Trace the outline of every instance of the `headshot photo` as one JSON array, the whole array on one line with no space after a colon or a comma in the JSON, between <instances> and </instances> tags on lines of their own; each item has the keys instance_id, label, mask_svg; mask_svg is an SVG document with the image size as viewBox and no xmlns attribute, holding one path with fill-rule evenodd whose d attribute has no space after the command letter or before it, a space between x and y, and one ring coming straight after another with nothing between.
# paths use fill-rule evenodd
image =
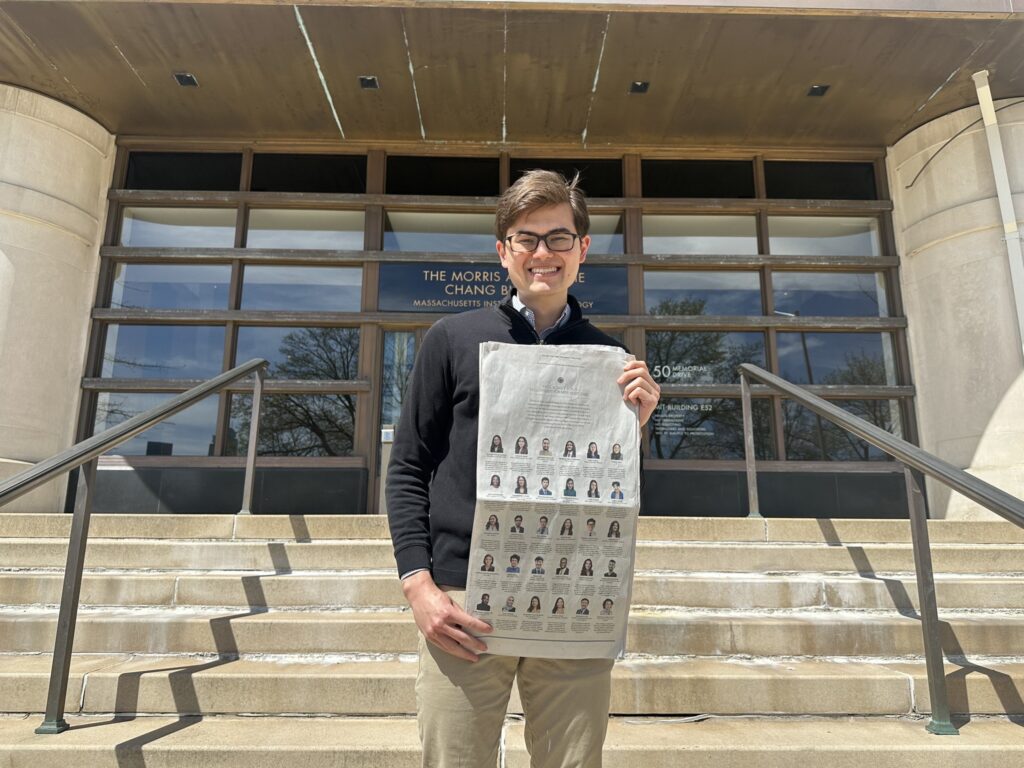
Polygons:
<instances>
[{"instance_id":1,"label":"headshot photo","mask_svg":"<svg viewBox=\"0 0 1024 768\"><path fill-rule=\"evenodd\" d=\"M566 482L563 492L563 497L576 497L576 492L574 488L574 483L573 479L569 478Z\"/></svg>"},{"instance_id":2,"label":"headshot photo","mask_svg":"<svg viewBox=\"0 0 1024 768\"><path fill-rule=\"evenodd\" d=\"M490 483L490 487L493 489L499 489L501 484L500 480L500 476L496 474L491 476Z\"/></svg>"},{"instance_id":3,"label":"headshot photo","mask_svg":"<svg viewBox=\"0 0 1024 768\"><path fill-rule=\"evenodd\" d=\"M622 460L621 448L620 444L616 443L612 447L610 457L611 460L618 461Z\"/></svg>"},{"instance_id":4,"label":"headshot photo","mask_svg":"<svg viewBox=\"0 0 1024 768\"><path fill-rule=\"evenodd\" d=\"M596 520L593 518L588 518L586 521L586 529L583 535L588 538L596 536L594 529L596 525Z\"/></svg>"},{"instance_id":5,"label":"headshot photo","mask_svg":"<svg viewBox=\"0 0 1024 768\"><path fill-rule=\"evenodd\" d=\"M523 515L515 515L513 522L513 526L511 526L510 531L512 533L524 533L523 520Z\"/></svg>"},{"instance_id":6,"label":"headshot photo","mask_svg":"<svg viewBox=\"0 0 1024 768\"><path fill-rule=\"evenodd\" d=\"M563 454L563 457L572 458L576 458L576 449L574 444L571 440L566 442Z\"/></svg>"},{"instance_id":7,"label":"headshot photo","mask_svg":"<svg viewBox=\"0 0 1024 768\"><path fill-rule=\"evenodd\" d=\"M613 499L622 500L624 497L621 487L620 483L617 481L612 481L612 490L609 498Z\"/></svg>"},{"instance_id":8,"label":"headshot photo","mask_svg":"<svg viewBox=\"0 0 1024 768\"><path fill-rule=\"evenodd\" d=\"M556 569L556 575L569 575L568 561L566 557L561 557L558 566Z\"/></svg>"},{"instance_id":9,"label":"headshot photo","mask_svg":"<svg viewBox=\"0 0 1024 768\"><path fill-rule=\"evenodd\" d=\"M494 564L494 557L490 554L484 554L483 561L480 570L484 572L494 572L495 568L493 562Z\"/></svg>"},{"instance_id":10,"label":"headshot photo","mask_svg":"<svg viewBox=\"0 0 1024 768\"><path fill-rule=\"evenodd\" d=\"M614 520L610 523L607 535L608 538L620 538L620 525L619 521Z\"/></svg>"},{"instance_id":11,"label":"headshot photo","mask_svg":"<svg viewBox=\"0 0 1024 768\"><path fill-rule=\"evenodd\" d=\"M516 554L510 555L509 565L506 569L506 573L516 574L520 573L520 569L519 565L520 561L520 557Z\"/></svg>"},{"instance_id":12,"label":"headshot photo","mask_svg":"<svg viewBox=\"0 0 1024 768\"><path fill-rule=\"evenodd\" d=\"M578 610L576 611L577 615L589 615L589 600L586 598L582 598L580 601Z\"/></svg>"},{"instance_id":13,"label":"headshot photo","mask_svg":"<svg viewBox=\"0 0 1024 768\"><path fill-rule=\"evenodd\" d=\"M490 597L488 593L483 593L480 598L480 602L477 604L476 609L478 611L491 611L490 602Z\"/></svg>"},{"instance_id":14,"label":"headshot photo","mask_svg":"<svg viewBox=\"0 0 1024 768\"><path fill-rule=\"evenodd\" d=\"M545 574L544 561L543 557L537 556L534 561L534 566L531 570L531 574L540 575Z\"/></svg>"},{"instance_id":15,"label":"headshot photo","mask_svg":"<svg viewBox=\"0 0 1024 768\"><path fill-rule=\"evenodd\" d=\"M556 597L551 613L554 615L564 615L565 611L565 600L561 597Z\"/></svg>"},{"instance_id":16,"label":"headshot photo","mask_svg":"<svg viewBox=\"0 0 1024 768\"><path fill-rule=\"evenodd\" d=\"M587 494L588 498L600 498L600 495L597 481L592 479L589 484Z\"/></svg>"},{"instance_id":17,"label":"headshot photo","mask_svg":"<svg viewBox=\"0 0 1024 768\"><path fill-rule=\"evenodd\" d=\"M502 608L502 612L509 613L513 613L517 611L514 604L515 600L514 596L508 596L504 605Z\"/></svg>"},{"instance_id":18,"label":"headshot photo","mask_svg":"<svg viewBox=\"0 0 1024 768\"><path fill-rule=\"evenodd\" d=\"M548 477L543 477L541 480L541 486L538 492L538 495L543 496L551 496L552 492L549 487L550 481Z\"/></svg>"},{"instance_id":19,"label":"headshot photo","mask_svg":"<svg viewBox=\"0 0 1024 768\"><path fill-rule=\"evenodd\" d=\"M548 525L549 521L547 516L541 516L538 521L538 527L536 531L537 535L545 536L549 535L549 529Z\"/></svg>"},{"instance_id":20,"label":"headshot photo","mask_svg":"<svg viewBox=\"0 0 1024 768\"><path fill-rule=\"evenodd\" d=\"M613 599L607 598L603 601L602 606L601 615L611 615L613 612L613 608L614 604Z\"/></svg>"},{"instance_id":21,"label":"headshot photo","mask_svg":"<svg viewBox=\"0 0 1024 768\"><path fill-rule=\"evenodd\" d=\"M559 536L573 536L573 523L571 519L565 519L561 527Z\"/></svg>"},{"instance_id":22,"label":"headshot photo","mask_svg":"<svg viewBox=\"0 0 1024 768\"><path fill-rule=\"evenodd\" d=\"M497 515L491 514L488 518L485 525L485 531L500 531Z\"/></svg>"},{"instance_id":23,"label":"headshot photo","mask_svg":"<svg viewBox=\"0 0 1024 768\"><path fill-rule=\"evenodd\" d=\"M525 476L519 475L516 480L516 486L514 492L516 494L527 494L528 492L526 480Z\"/></svg>"},{"instance_id":24,"label":"headshot photo","mask_svg":"<svg viewBox=\"0 0 1024 768\"><path fill-rule=\"evenodd\" d=\"M542 438L541 448L538 455L544 457L551 457L552 453L550 449L550 440L547 438Z\"/></svg>"},{"instance_id":25,"label":"headshot photo","mask_svg":"<svg viewBox=\"0 0 1024 768\"><path fill-rule=\"evenodd\" d=\"M503 453L502 441L500 435L495 434L492 438L490 449L490 453Z\"/></svg>"},{"instance_id":26,"label":"headshot photo","mask_svg":"<svg viewBox=\"0 0 1024 768\"><path fill-rule=\"evenodd\" d=\"M527 441L525 436L519 436L516 442L514 451L516 455L528 455L528 448Z\"/></svg>"},{"instance_id":27,"label":"headshot photo","mask_svg":"<svg viewBox=\"0 0 1024 768\"><path fill-rule=\"evenodd\" d=\"M591 459L596 459L600 458L597 444L594 442L589 442L586 458Z\"/></svg>"},{"instance_id":28,"label":"headshot photo","mask_svg":"<svg viewBox=\"0 0 1024 768\"><path fill-rule=\"evenodd\" d=\"M593 567L592 560L588 558L584 560L580 573L581 576L593 576Z\"/></svg>"},{"instance_id":29,"label":"headshot photo","mask_svg":"<svg viewBox=\"0 0 1024 768\"><path fill-rule=\"evenodd\" d=\"M536 595L531 597L530 603L527 612L532 614L537 613L541 613L542 610L541 603L539 596Z\"/></svg>"},{"instance_id":30,"label":"headshot photo","mask_svg":"<svg viewBox=\"0 0 1024 768\"><path fill-rule=\"evenodd\" d=\"M617 576L616 569L616 564L615 560L609 560L607 571L604 575L604 577L611 578L616 578Z\"/></svg>"}]
</instances>

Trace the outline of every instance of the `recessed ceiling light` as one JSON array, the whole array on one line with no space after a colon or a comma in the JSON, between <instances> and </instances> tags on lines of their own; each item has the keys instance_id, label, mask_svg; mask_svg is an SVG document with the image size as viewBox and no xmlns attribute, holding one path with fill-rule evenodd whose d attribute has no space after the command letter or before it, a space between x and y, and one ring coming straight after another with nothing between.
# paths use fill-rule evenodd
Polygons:
<instances>
[{"instance_id":1,"label":"recessed ceiling light","mask_svg":"<svg viewBox=\"0 0 1024 768\"><path fill-rule=\"evenodd\" d=\"M630 83L629 89L629 93L634 94L645 94L648 92L650 84L648 81L634 81Z\"/></svg>"},{"instance_id":2,"label":"recessed ceiling light","mask_svg":"<svg viewBox=\"0 0 1024 768\"><path fill-rule=\"evenodd\" d=\"M362 89L373 90L379 89L379 82L377 77L372 75L358 77L359 83Z\"/></svg>"},{"instance_id":3,"label":"recessed ceiling light","mask_svg":"<svg viewBox=\"0 0 1024 768\"><path fill-rule=\"evenodd\" d=\"M810 87L806 95L812 97L820 97L824 96L831 86L827 84L815 84Z\"/></svg>"},{"instance_id":4,"label":"recessed ceiling light","mask_svg":"<svg viewBox=\"0 0 1024 768\"><path fill-rule=\"evenodd\" d=\"M172 75L180 87L198 87L198 82L196 78L193 74L186 72L177 72Z\"/></svg>"}]
</instances>

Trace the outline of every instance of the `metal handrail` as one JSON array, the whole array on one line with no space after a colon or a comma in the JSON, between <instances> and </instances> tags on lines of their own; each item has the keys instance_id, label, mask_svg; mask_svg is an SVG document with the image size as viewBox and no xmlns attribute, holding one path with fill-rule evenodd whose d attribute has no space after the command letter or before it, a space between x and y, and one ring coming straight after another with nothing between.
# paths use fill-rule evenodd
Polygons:
<instances>
[{"instance_id":1,"label":"metal handrail","mask_svg":"<svg viewBox=\"0 0 1024 768\"><path fill-rule=\"evenodd\" d=\"M57 734L70 728L64 717L64 706L78 609L93 491L95 487L97 457L212 394L218 393L237 381L255 374L241 514L250 514L255 476L255 461L263 385L267 360L252 359L177 396L159 406L129 419L21 472L0 485L0 507L66 472L82 467L75 503L62 591L44 722L34 732L42 734Z\"/></svg>"},{"instance_id":2,"label":"metal handrail","mask_svg":"<svg viewBox=\"0 0 1024 768\"><path fill-rule=\"evenodd\" d=\"M803 388L751 364L742 364L737 368L740 376L749 510L751 516L760 517L756 473L750 381L755 380L857 436L903 463L907 490L909 513L932 714L927 731L942 735L955 735L959 732L951 722L940 638L935 588L927 523L927 503L924 493L924 476L928 475L1024 529L1024 501L977 478L910 443L808 392Z\"/></svg>"}]
</instances>

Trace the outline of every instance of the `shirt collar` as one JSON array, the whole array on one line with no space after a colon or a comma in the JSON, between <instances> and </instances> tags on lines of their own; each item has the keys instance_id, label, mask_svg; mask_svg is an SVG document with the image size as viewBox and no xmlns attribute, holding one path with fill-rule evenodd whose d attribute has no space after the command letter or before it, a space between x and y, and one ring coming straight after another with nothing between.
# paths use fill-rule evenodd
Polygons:
<instances>
[{"instance_id":1,"label":"shirt collar","mask_svg":"<svg viewBox=\"0 0 1024 768\"><path fill-rule=\"evenodd\" d=\"M517 294L512 294L512 307L523 316L536 331L536 317L534 312L524 304ZM543 339L566 324L570 316L570 305L567 303L556 322L549 328L542 331L538 331L538 335Z\"/></svg>"}]
</instances>

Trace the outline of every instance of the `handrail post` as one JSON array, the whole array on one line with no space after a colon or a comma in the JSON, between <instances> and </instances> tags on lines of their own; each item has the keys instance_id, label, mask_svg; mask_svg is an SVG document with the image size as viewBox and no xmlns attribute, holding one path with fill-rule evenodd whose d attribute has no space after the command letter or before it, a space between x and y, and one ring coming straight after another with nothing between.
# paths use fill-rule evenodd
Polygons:
<instances>
[{"instance_id":1,"label":"handrail post","mask_svg":"<svg viewBox=\"0 0 1024 768\"><path fill-rule=\"evenodd\" d=\"M261 366L255 372L254 384L251 407L250 423L242 505L239 514L247 515L251 514L255 475L255 466L262 399L263 386L265 375L265 368Z\"/></svg>"},{"instance_id":2,"label":"handrail post","mask_svg":"<svg viewBox=\"0 0 1024 768\"><path fill-rule=\"evenodd\" d=\"M749 517L760 518L759 504L757 484L755 448L753 428L752 407L749 381L745 373L740 371L741 396L747 484L748 494Z\"/></svg>"},{"instance_id":3,"label":"handrail post","mask_svg":"<svg viewBox=\"0 0 1024 768\"><path fill-rule=\"evenodd\" d=\"M926 501L923 494L924 486L924 475L920 471L904 466L909 511L923 636L932 716L927 728L930 733L941 735L958 735L958 731L951 722L939 625L927 519Z\"/></svg>"},{"instance_id":4,"label":"handrail post","mask_svg":"<svg viewBox=\"0 0 1024 768\"><path fill-rule=\"evenodd\" d=\"M93 494L95 490L97 459L92 459L81 467L64 574L62 593L58 618L44 722L34 730L38 734L58 734L70 728L64 717L65 704L87 542Z\"/></svg>"}]
</instances>

